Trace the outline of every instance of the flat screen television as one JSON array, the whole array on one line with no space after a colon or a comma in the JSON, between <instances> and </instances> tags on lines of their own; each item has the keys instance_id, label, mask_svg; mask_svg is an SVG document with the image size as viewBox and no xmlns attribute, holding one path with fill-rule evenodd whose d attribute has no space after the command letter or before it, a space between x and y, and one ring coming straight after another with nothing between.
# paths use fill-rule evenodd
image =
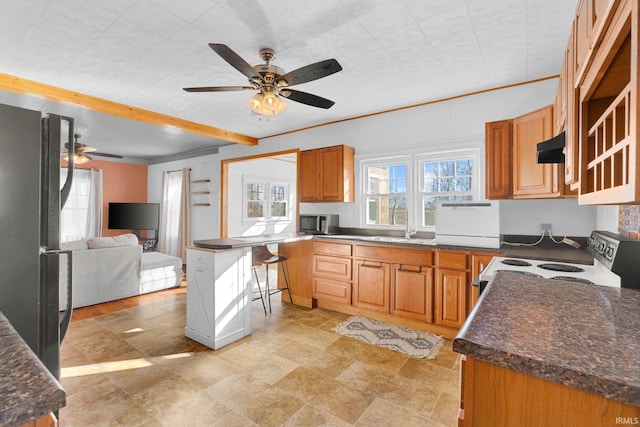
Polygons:
<instances>
[{"instance_id":1,"label":"flat screen television","mask_svg":"<svg viewBox=\"0 0 640 427\"><path fill-rule=\"evenodd\" d=\"M108 229L157 230L159 227L159 203L109 203L108 220Z\"/></svg>"}]
</instances>

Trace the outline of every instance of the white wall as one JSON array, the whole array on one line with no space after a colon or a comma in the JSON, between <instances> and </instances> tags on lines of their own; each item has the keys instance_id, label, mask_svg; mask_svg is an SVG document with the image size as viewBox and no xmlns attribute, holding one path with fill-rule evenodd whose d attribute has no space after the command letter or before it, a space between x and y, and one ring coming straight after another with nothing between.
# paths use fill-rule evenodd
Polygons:
<instances>
[{"instance_id":1,"label":"white wall","mask_svg":"<svg viewBox=\"0 0 640 427\"><path fill-rule=\"evenodd\" d=\"M297 214L294 203L296 191L297 167L296 163L276 158L261 158L250 160L230 163L228 173L229 181L228 204L229 208L228 215L228 236L243 236L287 232L295 232ZM289 184L290 198L290 220L256 221L250 221L243 218L243 177L274 180L276 182L285 182Z\"/></svg>"},{"instance_id":2,"label":"white wall","mask_svg":"<svg viewBox=\"0 0 640 427\"><path fill-rule=\"evenodd\" d=\"M219 155L214 154L188 159L179 160L160 164L148 165L148 202L161 202L162 196L162 175L163 171L177 170L186 167L191 168L191 180L210 179L210 183L202 183L192 184L192 191L211 191L211 195L194 195L191 203L210 203L210 206L191 206L191 236L192 240L219 238L219 210L220 166Z\"/></svg>"},{"instance_id":3,"label":"white wall","mask_svg":"<svg viewBox=\"0 0 640 427\"><path fill-rule=\"evenodd\" d=\"M294 148L307 149L340 144L354 146L357 158L394 154L400 151L432 150L436 147L456 148L461 145L484 147L484 122L512 118L552 103L556 93L557 79L545 81L427 105L320 127L260 140L259 146L250 147L239 144L221 147L215 166L209 165L216 183L219 176L219 160L280 151ZM538 234L541 218L552 224L553 233L558 235L587 236L596 224L596 209L592 207L578 206L576 201L557 200L510 201L501 219L508 234ZM340 226L358 226L357 202L359 194L356 190L356 203L300 204L300 213L314 213L323 212L340 214ZM198 227L213 227L206 230L196 229L193 234L212 236L219 233L218 213L214 212L209 219L216 221L199 222ZM612 221L611 215L599 215L603 228L610 229ZM217 210L220 189L216 186L214 199ZM152 177L150 172L149 182L156 178Z\"/></svg>"}]
</instances>

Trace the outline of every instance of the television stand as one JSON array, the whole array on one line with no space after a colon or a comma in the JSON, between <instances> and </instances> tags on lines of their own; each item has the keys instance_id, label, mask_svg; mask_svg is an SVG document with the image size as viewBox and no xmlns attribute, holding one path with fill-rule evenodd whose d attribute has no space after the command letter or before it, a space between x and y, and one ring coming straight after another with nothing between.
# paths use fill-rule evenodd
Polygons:
<instances>
[{"instance_id":1,"label":"television stand","mask_svg":"<svg viewBox=\"0 0 640 427\"><path fill-rule=\"evenodd\" d=\"M155 252L157 249L157 242L158 230L143 230L146 231L153 231L154 238L147 237L146 233L145 236L140 235L142 230L131 230L131 231L138 239L140 245L142 245L144 252Z\"/></svg>"}]
</instances>

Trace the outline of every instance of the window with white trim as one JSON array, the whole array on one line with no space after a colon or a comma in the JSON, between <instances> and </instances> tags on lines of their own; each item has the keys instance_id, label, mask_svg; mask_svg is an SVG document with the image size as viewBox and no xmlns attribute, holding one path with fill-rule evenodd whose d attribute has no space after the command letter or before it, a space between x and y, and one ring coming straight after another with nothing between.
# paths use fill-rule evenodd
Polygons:
<instances>
[{"instance_id":1,"label":"window with white trim","mask_svg":"<svg viewBox=\"0 0 640 427\"><path fill-rule=\"evenodd\" d=\"M405 160L397 160L395 161L368 164L364 167L365 173L366 193L364 198L366 202L365 211L365 223L372 226L395 225L406 225L408 208L407 203L409 176L409 163Z\"/></svg>"},{"instance_id":2,"label":"window with white trim","mask_svg":"<svg viewBox=\"0 0 640 427\"><path fill-rule=\"evenodd\" d=\"M360 161L362 196L360 204L361 216L361 226L371 228L403 228L407 226L424 231L435 231L435 205L440 201L475 200L480 198L479 149L470 148L460 150L429 153L418 153L400 157L387 157Z\"/></svg>"},{"instance_id":3,"label":"window with white trim","mask_svg":"<svg viewBox=\"0 0 640 427\"><path fill-rule=\"evenodd\" d=\"M291 220L290 184L286 182L272 182L265 179L244 177L244 192L243 219L247 221L268 220Z\"/></svg>"}]
</instances>

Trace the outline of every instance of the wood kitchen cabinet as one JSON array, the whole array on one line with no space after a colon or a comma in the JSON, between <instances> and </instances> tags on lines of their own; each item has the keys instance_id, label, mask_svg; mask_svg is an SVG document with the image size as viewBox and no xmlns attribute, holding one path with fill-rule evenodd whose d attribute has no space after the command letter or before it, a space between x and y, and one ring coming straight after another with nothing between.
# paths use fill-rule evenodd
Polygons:
<instances>
[{"instance_id":1,"label":"wood kitchen cabinet","mask_svg":"<svg viewBox=\"0 0 640 427\"><path fill-rule=\"evenodd\" d=\"M435 296L435 323L441 325L456 328L460 328L466 319L467 307L466 298L466 291L469 280L469 253L460 251L446 251L438 250L436 253L436 273Z\"/></svg>"},{"instance_id":2,"label":"wood kitchen cabinet","mask_svg":"<svg viewBox=\"0 0 640 427\"><path fill-rule=\"evenodd\" d=\"M385 262L359 259L354 261L355 267L355 271L352 306L387 313L390 311L390 264Z\"/></svg>"},{"instance_id":3,"label":"wood kitchen cabinet","mask_svg":"<svg viewBox=\"0 0 640 427\"><path fill-rule=\"evenodd\" d=\"M391 287L392 291L391 296L391 314L426 322L433 323L434 300L434 286L433 269L429 267L398 264L392 264L392 270Z\"/></svg>"},{"instance_id":4,"label":"wood kitchen cabinet","mask_svg":"<svg viewBox=\"0 0 640 427\"><path fill-rule=\"evenodd\" d=\"M512 199L512 120L501 120L503 121L490 122L485 124L485 148L486 178L485 182L486 186L486 199Z\"/></svg>"},{"instance_id":5,"label":"wood kitchen cabinet","mask_svg":"<svg viewBox=\"0 0 640 427\"><path fill-rule=\"evenodd\" d=\"M597 41L579 87L580 102L579 106L580 126L579 146L580 150L579 203L584 204L615 204L638 203L640 199L640 161L638 149L638 138L640 134L638 127L640 82L638 76L638 61L640 33L640 7L637 1L625 0L614 2L615 7L603 18L605 23L601 39Z\"/></svg>"},{"instance_id":6,"label":"wood kitchen cabinet","mask_svg":"<svg viewBox=\"0 0 640 427\"><path fill-rule=\"evenodd\" d=\"M560 173L560 164L537 164L536 144L553 137L553 106L547 106L513 119L513 151L512 155L513 167L513 198L531 198L558 197L562 195L563 181L560 177L565 175Z\"/></svg>"},{"instance_id":7,"label":"wood kitchen cabinet","mask_svg":"<svg viewBox=\"0 0 640 427\"><path fill-rule=\"evenodd\" d=\"M637 420L639 408L628 404L520 372L467 356L461 360L461 390L460 409L458 417L458 427L487 426L611 426L616 424L616 420Z\"/></svg>"},{"instance_id":8,"label":"wood kitchen cabinet","mask_svg":"<svg viewBox=\"0 0 640 427\"><path fill-rule=\"evenodd\" d=\"M283 265L287 272L292 299L294 304L310 308L312 307L313 296L312 277L312 269L309 260L309 254L313 253L314 240L304 240L298 242L278 244L278 254L287 257L287 261ZM281 290L286 287L283 274L278 274L278 286ZM279 294L283 301L289 301L287 293L283 292Z\"/></svg>"},{"instance_id":9,"label":"wood kitchen cabinet","mask_svg":"<svg viewBox=\"0 0 640 427\"><path fill-rule=\"evenodd\" d=\"M322 241L313 241L312 269L313 298L349 305L352 303L352 244L337 243Z\"/></svg>"},{"instance_id":10,"label":"wood kitchen cabinet","mask_svg":"<svg viewBox=\"0 0 640 427\"><path fill-rule=\"evenodd\" d=\"M36 419L23 424L19 427L56 427L59 425L57 419L53 413L48 414L43 416Z\"/></svg>"},{"instance_id":11,"label":"wood kitchen cabinet","mask_svg":"<svg viewBox=\"0 0 640 427\"><path fill-rule=\"evenodd\" d=\"M300 202L354 202L354 148L344 145L316 149L301 151L298 172L298 189Z\"/></svg>"},{"instance_id":12,"label":"wood kitchen cabinet","mask_svg":"<svg viewBox=\"0 0 640 427\"><path fill-rule=\"evenodd\" d=\"M471 275L469 283L467 287L467 299L466 303L467 305L466 314L469 314L475 305L479 297L479 288L471 285L471 281L475 280L491 260L496 256L503 256L503 254L479 252L471 254Z\"/></svg>"}]
</instances>

